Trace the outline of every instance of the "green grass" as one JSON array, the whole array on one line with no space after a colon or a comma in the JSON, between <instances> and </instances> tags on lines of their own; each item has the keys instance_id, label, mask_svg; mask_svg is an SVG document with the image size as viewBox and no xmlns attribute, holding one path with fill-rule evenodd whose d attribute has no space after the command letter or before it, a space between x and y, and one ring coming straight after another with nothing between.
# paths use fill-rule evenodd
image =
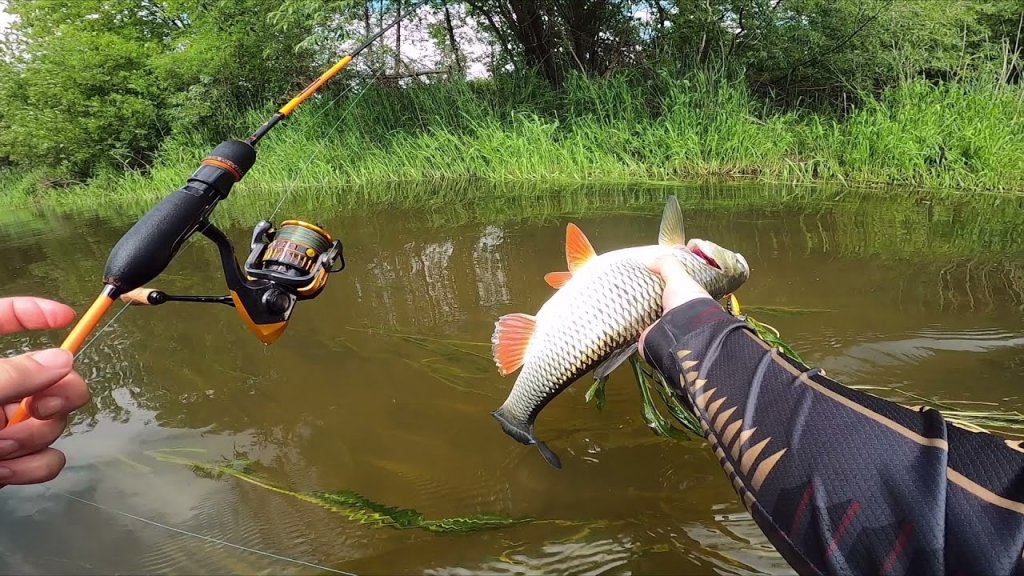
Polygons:
<instances>
[{"instance_id":1,"label":"green grass","mask_svg":"<svg viewBox=\"0 0 1024 576\"><path fill-rule=\"evenodd\" d=\"M644 78L622 75L599 81L575 78L560 92L529 78L476 83L419 84L404 89L356 88L338 97L327 93L305 107L261 144L258 164L236 189L249 198L278 197L282 190L350 205L387 204L408 199L409 182L441 184L472 180L502 183L542 183L547 187L576 183L669 182L733 179L737 178L786 183L819 182L859 186L1024 192L1024 88L979 80L937 85L915 80L888 91L879 99L865 97L863 104L843 117L804 111L780 112L750 95L744 83L730 75L693 74ZM199 130L167 139L156 164L149 171L100 175L82 186L37 192L33 198L41 202L72 206L111 202L123 206L149 205L183 183L215 141ZM11 176L0 180L0 204L25 204L30 182L42 180L39 172L22 176L10 191ZM263 121L270 110L235 114L240 137Z\"/></svg>"}]
</instances>

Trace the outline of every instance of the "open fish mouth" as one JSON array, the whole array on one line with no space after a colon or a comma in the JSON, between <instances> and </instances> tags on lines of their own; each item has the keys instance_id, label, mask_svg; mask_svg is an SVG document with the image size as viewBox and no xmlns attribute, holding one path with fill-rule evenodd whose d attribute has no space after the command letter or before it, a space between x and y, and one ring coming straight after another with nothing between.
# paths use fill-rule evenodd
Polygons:
<instances>
[{"instance_id":1,"label":"open fish mouth","mask_svg":"<svg viewBox=\"0 0 1024 576\"><path fill-rule=\"evenodd\" d=\"M706 245L705 242L699 239L691 239L686 246L688 250L696 256L700 258L710 266L719 270L722 270L721 265L712 257L705 250Z\"/></svg>"}]
</instances>

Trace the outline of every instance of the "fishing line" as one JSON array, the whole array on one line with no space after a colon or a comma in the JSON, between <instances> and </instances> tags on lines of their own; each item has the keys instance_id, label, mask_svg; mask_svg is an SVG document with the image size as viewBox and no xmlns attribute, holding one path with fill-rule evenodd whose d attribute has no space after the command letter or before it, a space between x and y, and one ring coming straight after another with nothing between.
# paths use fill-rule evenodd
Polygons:
<instances>
[{"instance_id":1,"label":"fishing line","mask_svg":"<svg viewBox=\"0 0 1024 576\"><path fill-rule=\"evenodd\" d=\"M353 85L349 85L311 118L311 121L319 118L331 107L337 103L340 99L353 89ZM295 183L297 178L292 180L291 186L282 194L280 199L268 218L271 222L283 205L286 199L297 186ZM299 169L299 173L309 166L322 147L321 145L305 160ZM350 106L328 133L333 132L340 124L344 120L351 108Z\"/></svg>"},{"instance_id":2,"label":"fishing line","mask_svg":"<svg viewBox=\"0 0 1024 576\"><path fill-rule=\"evenodd\" d=\"M370 82L358 93L335 124L328 130L328 134L335 132L341 124L347 117L355 105L369 89L383 74L383 68L372 77ZM278 203L268 219L272 220L276 214L290 195L297 187L296 180L293 180L291 185L282 195ZM307 158L299 169L299 173L309 167L313 161L323 148L321 145ZM335 104L348 92L353 89L351 85L325 106L316 117L320 116L328 109Z\"/></svg>"},{"instance_id":3,"label":"fishing line","mask_svg":"<svg viewBox=\"0 0 1024 576\"><path fill-rule=\"evenodd\" d=\"M93 343L97 341L100 337L126 310L132 306L126 303L111 319L100 328L92 338L81 347L77 354L75 354L74 359L77 360Z\"/></svg>"},{"instance_id":4,"label":"fishing line","mask_svg":"<svg viewBox=\"0 0 1024 576\"><path fill-rule=\"evenodd\" d=\"M92 344L96 342L105 331L123 314L132 307L130 303L125 303L125 305L88 340L79 350L74 356L72 360L77 360ZM211 223L207 221L204 226L186 240L179 253L183 254L199 235L209 227Z\"/></svg>"},{"instance_id":5,"label":"fishing line","mask_svg":"<svg viewBox=\"0 0 1024 576\"><path fill-rule=\"evenodd\" d=\"M356 574L324 566L255 549L180 529L115 509L68 494L54 489L54 492L81 503L89 505L108 512L122 516L183 535L189 536L217 544L230 547L284 561L346 576L358 576Z\"/></svg>"}]
</instances>

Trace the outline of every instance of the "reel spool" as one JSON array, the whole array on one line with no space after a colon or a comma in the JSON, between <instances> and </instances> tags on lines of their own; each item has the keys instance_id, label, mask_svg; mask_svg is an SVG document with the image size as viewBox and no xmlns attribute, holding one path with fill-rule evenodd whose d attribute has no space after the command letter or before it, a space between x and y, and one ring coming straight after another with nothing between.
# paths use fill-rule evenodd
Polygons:
<instances>
[{"instance_id":1,"label":"reel spool","mask_svg":"<svg viewBox=\"0 0 1024 576\"><path fill-rule=\"evenodd\" d=\"M322 227L299 220L284 220L276 231L270 222L265 221L258 223L254 230L251 244L252 250L245 264L245 273L251 280L262 279L290 289L300 300L312 298L318 295L326 285L328 274L340 271L345 267L341 242L335 239Z\"/></svg>"}]
</instances>

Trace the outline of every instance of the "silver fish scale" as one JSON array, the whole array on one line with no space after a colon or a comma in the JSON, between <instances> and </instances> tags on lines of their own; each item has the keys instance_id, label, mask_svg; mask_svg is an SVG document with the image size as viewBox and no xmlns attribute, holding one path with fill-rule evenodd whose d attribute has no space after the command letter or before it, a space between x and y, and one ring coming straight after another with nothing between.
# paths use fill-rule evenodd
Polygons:
<instances>
[{"instance_id":1,"label":"silver fish scale","mask_svg":"<svg viewBox=\"0 0 1024 576\"><path fill-rule=\"evenodd\" d=\"M552 309L553 314L539 321L521 371L509 396L500 409L505 417L528 426L544 406L566 387L594 367L611 353L636 341L643 330L661 316L663 281L641 262L632 258L624 258L607 264L584 285L575 285L573 292L556 294L552 299L565 299ZM729 280L723 273L709 267L686 249L674 252L689 274L716 299L726 295Z\"/></svg>"}]
</instances>

